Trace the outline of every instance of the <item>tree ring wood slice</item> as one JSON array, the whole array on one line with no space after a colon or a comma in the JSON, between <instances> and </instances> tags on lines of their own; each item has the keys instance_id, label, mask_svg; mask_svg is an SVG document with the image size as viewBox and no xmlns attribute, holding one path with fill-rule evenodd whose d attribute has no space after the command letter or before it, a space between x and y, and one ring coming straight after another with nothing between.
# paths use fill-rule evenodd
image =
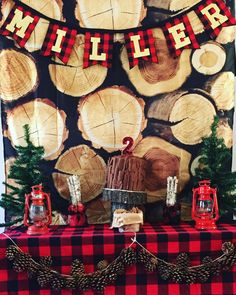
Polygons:
<instances>
[{"instance_id":1,"label":"tree ring wood slice","mask_svg":"<svg viewBox=\"0 0 236 295\"><path fill-rule=\"evenodd\" d=\"M131 82L139 93L146 96L151 96L159 94L173 91L181 87L191 73L190 56L191 50L187 49L183 50L182 54L177 58L172 56L169 51L164 35L161 29L153 29L153 34L155 41L159 63L155 64L148 62L143 61L138 65L130 69L128 58L127 50L124 46L121 52L121 56L122 66L126 72Z\"/></svg>"},{"instance_id":2,"label":"tree ring wood slice","mask_svg":"<svg viewBox=\"0 0 236 295\"><path fill-rule=\"evenodd\" d=\"M0 97L5 101L10 101L15 100L21 97L26 95L37 87L38 83L38 75L35 60L29 55L24 54L16 50L12 49L5 49L0 51L0 63L1 67L0 76Z\"/></svg>"},{"instance_id":3,"label":"tree ring wood slice","mask_svg":"<svg viewBox=\"0 0 236 295\"><path fill-rule=\"evenodd\" d=\"M90 201L98 196L102 191L105 185L106 169L106 165L103 159L91 149L85 145L79 145L71 148L61 155L57 161L55 169L59 172L53 175L54 183L60 195L64 198L69 199L69 192L66 186L67 186L66 179L71 175L78 175L80 179L81 185L81 191L82 201L86 202Z\"/></svg>"},{"instance_id":4,"label":"tree ring wood slice","mask_svg":"<svg viewBox=\"0 0 236 295\"><path fill-rule=\"evenodd\" d=\"M234 74L231 72L223 72L214 76L207 81L204 88L211 96L215 102L218 109L221 110L231 110L234 106L234 92L235 94L234 85L235 83L234 78Z\"/></svg>"},{"instance_id":5,"label":"tree ring wood slice","mask_svg":"<svg viewBox=\"0 0 236 295\"><path fill-rule=\"evenodd\" d=\"M95 5L94 0L81 0L77 2L75 10L75 14L76 18L80 21L80 25L87 28L108 29L114 30L131 28L139 26L141 22L146 15L146 9L144 6L143 0L134 0L130 1L120 0L97 0Z\"/></svg>"},{"instance_id":6,"label":"tree ring wood slice","mask_svg":"<svg viewBox=\"0 0 236 295\"><path fill-rule=\"evenodd\" d=\"M24 131L23 126L28 123L30 127L30 136L32 141L34 145L39 146L43 146L45 150L44 159L51 160L57 158L61 152L64 147L63 142L67 139L68 133L65 127L66 116L64 112L58 110L52 102L47 99L36 99L36 100L28 102L18 106L11 110L7 112L7 121L8 129L7 134L13 145L20 145L25 146L24 135Z\"/></svg>"},{"instance_id":7,"label":"tree ring wood slice","mask_svg":"<svg viewBox=\"0 0 236 295\"><path fill-rule=\"evenodd\" d=\"M83 66L84 42L84 35L77 35L76 42L74 46L67 65L65 65L57 58L54 60L59 64L50 64L49 67L50 78L55 86L60 92L76 97L85 95L93 91L101 85L104 81L106 77L107 73L107 68L100 65L94 65L90 67L84 69Z\"/></svg>"},{"instance_id":8,"label":"tree ring wood slice","mask_svg":"<svg viewBox=\"0 0 236 295\"><path fill-rule=\"evenodd\" d=\"M188 91L178 91L162 96L162 98L155 100L150 106L148 113L148 118L152 118L168 122L171 122L172 124L167 123L170 128L172 133L177 140L184 144L193 145L201 142L203 137L208 136L211 131L211 125L214 119L216 112L214 107L212 103L208 100L210 94L200 89L192 89Z\"/></svg>"},{"instance_id":9,"label":"tree ring wood slice","mask_svg":"<svg viewBox=\"0 0 236 295\"><path fill-rule=\"evenodd\" d=\"M90 140L95 148L99 148L101 147L110 152L123 149L123 138L129 136L133 138L134 144L141 139L141 132L146 126L146 122L144 114L144 106L145 104L143 100L135 97L127 88L123 87L114 86L96 92L82 99L78 107L79 116L78 127L81 131L84 138Z\"/></svg>"},{"instance_id":10,"label":"tree ring wood slice","mask_svg":"<svg viewBox=\"0 0 236 295\"><path fill-rule=\"evenodd\" d=\"M182 191L185 186L190 179L189 168L189 163L191 158L191 154L184 150L175 146L164 140L157 137L150 137L145 138L138 143L133 152L134 156L142 157L147 160L149 168L147 172L146 181L146 189L148 196L147 198L148 202L155 202L166 198L166 178L171 175L173 176L177 175L179 179L178 188L178 192Z\"/></svg>"},{"instance_id":11,"label":"tree ring wood slice","mask_svg":"<svg viewBox=\"0 0 236 295\"><path fill-rule=\"evenodd\" d=\"M213 75L221 71L225 64L226 60L226 54L224 48L219 44L213 41L210 41L203 44L201 44L201 48L194 51L192 57L192 64L196 71L197 71L202 74L207 75Z\"/></svg>"},{"instance_id":12,"label":"tree ring wood slice","mask_svg":"<svg viewBox=\"0 0 236 295\"><path fill-rule=\"evenodd\" d=\"M216 114L215 109L211 102L199 94L186 94L180 98L175 104L170 114L169 118L170 122L180 122L170 127L174 136L181 142L188 145L193 145L201 142L203 137L209 136L211 132L211 126L213 122L215 114Z\"/></svg>"}]
</instances>

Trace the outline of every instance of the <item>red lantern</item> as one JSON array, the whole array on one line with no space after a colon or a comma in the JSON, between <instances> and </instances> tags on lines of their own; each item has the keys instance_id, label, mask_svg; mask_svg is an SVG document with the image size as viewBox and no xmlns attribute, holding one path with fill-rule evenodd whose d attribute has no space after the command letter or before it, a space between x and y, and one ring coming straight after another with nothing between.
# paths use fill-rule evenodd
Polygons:
<instances>
[{"instance_id":1,"label":"red lantern","mask_svg":"<svg viewBox=\"0 0 236 295\"><path fill-rule=\"evenodd\" d=\"M36 186L32 186L32 191L30 194L26 194L25 197L25 202L24 221L24 225L28 227L27 234L31 235L35 235L44 234L48 233L48 225L50 225L52 220L51 213L51 205L50 198L49 194L46 193L42 191L42 185L34 185ZM29 222L29 219L33 224L32 226Z\"/></svg>"},{"instance_id":2,"label":"red lantern","mask_svg":"<svg viewBox=\"0 0 236 295\"><path fill-rule=\"evenodd\" d=\"M195 224L196 229L216 229L216 225L215 223L219 218L219 212L216 192L216 188L211 188L210 185L210 180L204 180L199 182L199 187L193 189L192 210L192 219L195 220L196 224L196 226Z\"/></svg>"}]
</instances>

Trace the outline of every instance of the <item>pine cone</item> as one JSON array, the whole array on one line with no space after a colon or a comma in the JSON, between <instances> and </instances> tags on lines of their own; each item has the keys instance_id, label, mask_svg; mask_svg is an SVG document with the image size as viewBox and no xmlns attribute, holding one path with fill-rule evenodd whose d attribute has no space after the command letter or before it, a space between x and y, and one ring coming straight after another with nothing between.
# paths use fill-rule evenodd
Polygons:
<instances>
[{"instance_id":1,"label":"pine cone","mask_svg":"<svg viewBox=\"0 0 236 295\"><path fill-rule=\"evenodd\" d=\"M107 286L108 282L106 278L106 276L99 272L95 272L95 273L91 275L91 281L90 279L91 287L91 288L97 292L103 292L105 287Z\"/></svg>"},{"instance_id":2,"label":"pine cone","mask_svg":"<svg viewBox=\"0 0 236 295\"><path fill-rule=\"evenodd\" d=\"M156 270L158 264L158 260L153 257L149 260L145 262L147 263L144 264L144 269L149 272L154 272L152 271Z\"/></svg>"},{"instance_id":3,"label":"pine cone","mask_svg":"<svg viewBox=\"0 0 236 295\"><path fill-rule=\"evenodd\" d=\"M6 250L6 258L11 261L14 260L19 253L20 250L16 247L16 246L13 245L9 246Z\"/></svg>"},{"instance_id":4,"label":"pine cone","mask_svg":"<svg viewBox=\"0 0 236 295\"><path fill-rule=\"evenodd\" d=\"M65 288L69 288L70 289L75 290L78 286L77 280L74 278L73 279L69 279L65 280Z\"/></svg>"},{"instance_id":5,"label":"pine cone","mask_svg":"<svg viewBox=\"0 0 236 295\"><path fill-rule=\"evenodd\" d=\"M158 271L158 272L163 280L165 280L169 279L174 268L174 266L169 265L162 262L159 262L157 267Z\"/></svg>"},{"instance_id":6,"label":"pine cone","mask_svg":"<svg viewBox=\"0 0 236 295\"><path fill-rule=\"evenodd\" d=\"M50 256L43 256L45 257L40 257L40 262L39 260L40 265L42 265L46 267L50 267L52 264L52 257Z\"/></svg>"},{"instance_id":7,"label":"pine cone","mask_svg":"<svg viewBox=\"0 0 236 295\"><path fill-rule=\"evenodd\" d=\"M89 289L90 287L90 276L85 274L81 274L77 277L76 278L77 285L80 290L85 291Z\"/></svg>"},{"instance_id":8,"label":"pine cone","mask_svg":"<svg viewBox=\"0 0 236 295\"><path fill-rule=\"evenodd\" d=\"M112 263L106 268L105 273L110 273L112 272L118 275L123 274L125 270L125 268L124 263L120 261L120 263L118 260Z\"/></svg>"},{"instance_id":9,"label":"pine cone","mask_svg":"<svg viewBox=\"0 0 236 295\"><path fill-rule=\"evenodd\" d=\"M187 284L191 284L196 282L197 278L197 275L195 271L194 270L190 270L186 273L185 277L185 281Z\"/></svg>"},{"instance_id":10,"label":"pine cone","mask_svg":"<svg viewBox=\"0 0 236 295\"><path fill-rule=\"evenodd\" d=\"M29 278L33 278L37 276L38 272L38 271L37 267L31 265L28 269L28 276Z\"/></svg>"},{"instance_id":11,"label":"pine cone","mask_svg":"<svg viewBox=\"0 0 236 295\"><path fill-rule=\"evenodd\" d=\"M118 259L119 262L123 262L126 266L130 266L134 264L135 262L136 264L136 252L130 247L122 250L120 255Z\"/></svg>"},{"instance_id":12,"label":"pine cone","mask_svg":"<svg viewBox=\"0 0 236 295\"><path fill-rule=\"evenodd\" d=\"M65 282L64 278L59 275L54 275L51 280L50 282L50 286L54 289L57 290L61 289L65 286Z\"/></svg>"},{"instance_id":13,"label":"pine cone","mask_svg":"<svg viewBox=\"0 0 236 295\"><path fill-rule=\"evenodd\" d=\"M177 256L176 260L176 264L179 269L187 269L189 265L189 258L187 253L181 253Z\"/></svg>"},{"instance_id":14,"label":"pine cone","mask_svg":"<svg viewBox=\"0 0 236 295\"><path fill-rule=\"evenodd\" d=\"M234 244L231 242L225 242L224 244L223 242L222 249L222 250L224 254L228 254L233 252L235 248Z\"/></svg>"},{"instance_id":15,"label":"pine cone","mask_svg":"<svg viewBox=\"0 0 236 295\"><path fill-rule=\"evenodd\" d=\"M102 270L106 268L109 264L107 260L103 260L99 262L98 261L97 268L98 270Z\"/></svg>"},{"instance_id":16,"label":"pine cone","mask_svg":"<svg viewBox=\"0 0 236 295\"><path fill-rule=\"evenodd\" d=\"M186 274L186 272L182 269L176 266L172 272L171 272L170 276L172 280L176 283L179 283L184 282L184 277Z\"/></svg>"},{"instance_id":17,"label":"pine cone","mask_svg":"<svg viewBox=\"0 0 236 295\"><path fill-rule=\"evenodd\" d=\"M44 270L40 270L38 274L37 280L39 285L42 287L46 286L50 282L53 277L50 269L42 269Z\"/></svg>"},{"instance_id":18,"label":"pine cone","mask_svg":"<svg viewBox=\"0 0 236 295\"><path fill-rule=\"evenodd\" d=\"M137 262L144 264L149 260L150 256L150 254L142 248L138 251L137 258Z\"/></svg>"},{"instance_id":19,"label":"pine cone","mask_svg":"<svg viewBox=\"0 0 236 295\"><path fill-rule=\"evenodd\" d=\"M202 283L206 282L209 278L210 276L210 272L203 267L201 267L201 268L197 270L197 281L201 282Z\"/></svg>"},{"instance_id":20,"label":"pine cone","mask_svg":"<svg viewBox=\"0 0 236 295\"><path fill-rule=\"evenodd\" d=\"M81 262L77 259L72 262L71 271L71 275L74 277L81 275L80 274L85 272L84 266L82 262Z\"/></svg>"}]
</instances>

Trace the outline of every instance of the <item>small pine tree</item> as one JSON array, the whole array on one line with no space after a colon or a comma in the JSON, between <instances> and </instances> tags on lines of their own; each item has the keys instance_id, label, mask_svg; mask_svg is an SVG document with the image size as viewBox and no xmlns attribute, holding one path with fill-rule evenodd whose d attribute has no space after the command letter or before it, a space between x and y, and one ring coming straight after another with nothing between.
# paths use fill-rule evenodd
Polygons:
<instances>
[{"instance_id":1,"label":"small pine tree","mask_svg":"<svg viewBox=\"0 0 236 295\"><path fill-rule=\"evenodd\" d=\"M219 208L221 216L231 216L236 213L236 172L231 172L232 156L231 150L228 148L226 146L223 138L217 138L217 129L219 118L216 116L213 123L211 127L211 136L204 138L202 143L203 145L200 151L200 157L199 162L200 166L195 171L194 184L196 185L199 180L209 179L211 182L211 186L217 188L217 196Z\"/></svg>"},{"instance_id":2,"label":"small pine tree","mask_svg":"<svg viewBox=\"0 0 236 295\"><path fill-rule=\"evenodd\" d=\"M15 219L8 223L2 224L0 226L9 226L23 220L25 199L25 194L30 194L32 186L42 183L44 185L45 180L39 166L41 161L44 154L44 148L40 146L38 147L34 146L30 138L30 130L29 125L24 125L24 139L26 143L26 146L16 146L17 157L14 163L10 168L10 171L8 177L9 179L13 179L18 186L16 187L5 182L4 183L9 190L9 193L3 193L0 202L0 206L4 208L8 214L12 217L18 217Z\"/></svg>"}]
</instances>

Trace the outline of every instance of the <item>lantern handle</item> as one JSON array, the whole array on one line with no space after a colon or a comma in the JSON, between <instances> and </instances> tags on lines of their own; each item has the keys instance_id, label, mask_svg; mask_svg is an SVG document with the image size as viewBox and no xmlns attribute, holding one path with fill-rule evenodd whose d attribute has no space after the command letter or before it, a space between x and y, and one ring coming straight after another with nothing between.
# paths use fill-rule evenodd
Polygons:
<instances>
[{"instance_id":1,"label":"lantern handle","mask_svg":"<svg viewBox=\"0 0 236 295\"><path fill-rule=\"evenodd\" d=\"M32 194L25 194L25 201L24 214L24 218L23 222L25 226L29 226L30 225L28 221L29 205L29 199L31 195Z\"/></svg>"},{"instance_id":2,"label":"lantern handle","mask_svg":"<svg viewBox=\"0 0 236 295\"><path fill-rule=\"evenodd\" d=\"M48 213L49 219L48 217L47 225L50 225L52 222L52 214L51 205L50 194L48 193L43 193L43 195L46 199L47 203L48 210L47 208L49 215Z\"/></svg>"},{"instance_id":3,"label":"lantern handle","mask_svg":"<svg viewBox=\"0 0 236 295\"><path fill-rule=\"evenodd\" d=\"M205 186L210 186L211 181L209 180L201 180L203 181L199 181L199 186L204 186L207 185Z\"/></svg>"}]
</instances>

